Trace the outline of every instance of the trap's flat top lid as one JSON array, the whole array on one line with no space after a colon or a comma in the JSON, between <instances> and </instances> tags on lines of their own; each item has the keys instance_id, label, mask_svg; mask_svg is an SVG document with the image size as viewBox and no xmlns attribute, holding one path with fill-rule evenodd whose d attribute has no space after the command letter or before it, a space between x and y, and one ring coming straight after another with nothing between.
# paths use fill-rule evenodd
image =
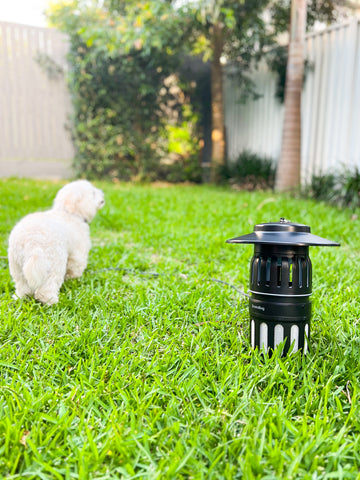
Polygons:
<instances>
[{"instance_id":1,"label":"trap's flat top lid","mask_svg":"<svg viewBox=\"0 0 360 480\"><path fill-rule=\"evenodd\" d=\"M228 243L257 244L293 245L300 246L339 246L340 244L320 237L312 234L309 226L291 222L282 218L278 222L264 223L255 225L253 233L233 238L226 241Z\"/></svg>"}]
</instances>

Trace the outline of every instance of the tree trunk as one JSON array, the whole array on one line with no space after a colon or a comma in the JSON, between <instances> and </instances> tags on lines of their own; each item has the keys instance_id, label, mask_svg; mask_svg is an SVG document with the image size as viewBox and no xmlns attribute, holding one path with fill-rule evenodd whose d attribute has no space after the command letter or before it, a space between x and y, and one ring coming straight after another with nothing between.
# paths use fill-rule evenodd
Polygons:
<instances>
[{"instance_id":1,"label":"tree trunk","mask_svg":"<svg viewBox=\"0 0 360 480\"><path fill-rule=\"evenodd\" d=\"M281 153L277 169L275 186L276 190L281 191L291 190L298 187L300 183L301 153L301 97L304 73L304 49L306 26L306 0L292 0L291 11L290 40L286 75L284 115Z\"/></svg>"},{"instance_id":2,"label":"tree trunk","mask_svg":"<svg viewBox=\"0 0 360 480\"><path fill-rule=\"evenodd\" d=\"M211 92L212 128L211 134L212 144L210 181L216 183L219 179L219 170L225 163L225 135L224 116L223 93L223 71L220 59L223 49L223 39L222 24L216 23L213 27L213 57L211 67Z\"/></svg>"}]
</instances>

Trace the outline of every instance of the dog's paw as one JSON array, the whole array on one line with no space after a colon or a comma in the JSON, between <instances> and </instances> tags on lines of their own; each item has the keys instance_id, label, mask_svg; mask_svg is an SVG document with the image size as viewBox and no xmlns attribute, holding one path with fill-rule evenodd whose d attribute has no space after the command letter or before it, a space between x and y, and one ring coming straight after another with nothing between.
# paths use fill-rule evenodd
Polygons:
<instances>
[{"instance_id":1,"label":"dog's paw","mask_svg":"<svg viewBox=\"0 0 360 480\"><path fill-rule=\"evenodd\" d=\"M54 292L50 293L47 291L37 291L34 296L36 300L40 301L42 304L47 305L53 305L57 303L58 303L59 298L57 294L53 293Z\"/></svg>"},{"instance_id":2,"label":"dog's paw","mask_svg":"<svg viewBox=\"0 0 360 480\"><path fill-rule=\"evenodd\" d=\"M40 297L42 298L37 297L37 301L38 299L42 304L51 306L52 305L57 304L59 300L58 296L54 296L50 297Z\"/></svg>"}]
</instances>

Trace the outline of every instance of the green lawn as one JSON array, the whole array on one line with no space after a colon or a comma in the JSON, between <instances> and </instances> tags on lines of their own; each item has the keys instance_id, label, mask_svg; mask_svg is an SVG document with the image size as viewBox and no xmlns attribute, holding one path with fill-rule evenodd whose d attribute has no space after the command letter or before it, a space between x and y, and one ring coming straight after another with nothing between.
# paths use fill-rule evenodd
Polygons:
<instances>
[{"instance_id":1,"label":"green lawn","mask_svg":"<svg viewBox=\"0 0 360 480\"><path fill-rule=\"evenodd\" d=\"M360 317L359 313L360 241L359 220L352 218L352 212L272 193L246 193L208 187L183 186L163 187L98 184L105 192L107 204L91 224L93 244L86 273L80 279L64 283L57 306L45 307L32 300L13 301L13 286L6 261L7 237L14 224L26 213L49 206L61 184L21 180L0 181L0 294L1 298L0 381L0 478L24 479L360 479ZM341 248L310 248L313 270L313 313L311 329L311 352L304 358L298 353L281 360L277 355L263 361L257 353L251 354L248 339L249 321L247 299L230 286L213 281L219 279L246 291L252 246L228 245L226 239L252 231L255 223L283 218L311 225L312 233L341 242Z\"/></svg>"}]
</instances>

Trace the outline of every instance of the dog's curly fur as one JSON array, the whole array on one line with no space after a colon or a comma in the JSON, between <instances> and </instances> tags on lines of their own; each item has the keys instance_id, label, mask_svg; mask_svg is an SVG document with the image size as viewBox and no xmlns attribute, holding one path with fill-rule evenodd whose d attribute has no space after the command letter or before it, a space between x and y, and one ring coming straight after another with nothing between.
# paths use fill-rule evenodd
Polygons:
<instances>
[{"instance_id":1,"label":"dog's curly fur","mask_svg":"<svg viewBox=\"0 0 360 480\"><path fill-rule=\"evenodd\" d=\"M8 253L10 273L15 283L15 293L18 298L31 296L43 303L51 305L58 302L60 287L66 278L76 278L81 276L87 265L88 255L91 245L89 223L104 204L104 195L102 191L96 188L89 182L85 180L77 180L66 185L58 191L51 210L29 214L19 221L10 233Z\"/></svg>"}]
</instances>

